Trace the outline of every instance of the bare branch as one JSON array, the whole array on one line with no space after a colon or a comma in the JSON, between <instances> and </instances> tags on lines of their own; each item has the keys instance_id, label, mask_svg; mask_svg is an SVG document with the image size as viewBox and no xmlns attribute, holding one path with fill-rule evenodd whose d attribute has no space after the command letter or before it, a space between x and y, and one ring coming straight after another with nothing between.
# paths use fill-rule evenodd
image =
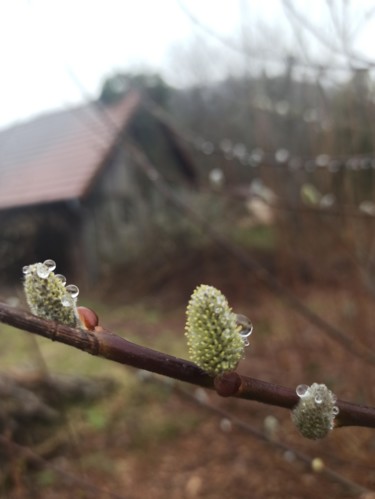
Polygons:
<instances>
[{"instance_id":1,"label":"bare branch","mask_svg":"<svg viewBox=\"0 0 375 499\"><path fill-rule=\"evenodd\" d=\"M192 362L150 349L133 343L109 331L99 328L94 332L71 328L64 325L42 319L25 312L0 303L0 321L25 331L39 335L43 337L69 345L93 355L101 357L123 364L163 375L209 389L215 389L219 395L236 397L290 409L296 405L299 399L294 390L278 385L233 373L227 373L214 379ZM340 412L336 419L336 426L354 426L375 427L375 408L358 405L343 401L337 401Z\"/></svg>"},{"instance_id":2,"label":"bare branch","mask_svg":"<svg viewBox=\"0 0 375 499\"><path fill-rule=\"evenodd\" d=\"M357 63L364 65L369 68L375 66L375 61L368 59L367 58L348 50L347 52L343 52L342 47L341 47L322 34L321 30L320 30L309 21L308 18L301 14L295 7L291 0L282 0L284 6L291 15L309 32L324 46L328 48L331 52L337 54L341 56L347 56L350 60L351 63Z\"/></svg>"},{"instance_id":3,"label":"bare branch","mask_svg":"<svg viewBox=\"0 0 375 499\"><path fill-rule=\"evenodd\" d=\"M224 37L208 26L200 21L188 8L182 0L177 0L177 3L181 10L187 17L193 25L197 26L202 31L232 51L244 56L251 61L255 59L264 62L266 61L280 63L280 58L277 56L273 56L262 53L261 55L256 51L249 51L247 47L245 48L232 41L232 40ZM323 69L328 71L347 71L347 67L342 65L322 64L319 62L307 61L303 61L297 58L294 58L295 65L299 67L311 69L319 72ZM333 49L333 51L337 52L337 46ZM284 5L289 8L289 3ZM328 39L323 41L329 43ZM318 33L314 33L316 37Z\"/></svg>"}]
</instances>

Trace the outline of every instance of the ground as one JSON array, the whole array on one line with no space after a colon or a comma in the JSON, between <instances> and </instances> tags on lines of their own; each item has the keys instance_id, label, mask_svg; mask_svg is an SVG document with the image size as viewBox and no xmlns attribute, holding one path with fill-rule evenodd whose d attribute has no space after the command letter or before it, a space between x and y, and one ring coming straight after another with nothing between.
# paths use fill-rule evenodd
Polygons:
<instances>
[{"instance_id":1,"label":"ground","mask_svg":"<svg viewBox=\"0 0 375 499\"><path fill-rule=\"evenodd\" d=\"M49 372L93 377L97 379L112 378L118 386L96 402L78 403L65 407L63 422L46 433L42 441L31 442L29 447L45 461L36 463L20 449L12 451L1 472L1 497L13 499L32 497L47 499L106 497L165 499L196 498L273 498L360 497L359 491L323 472L316 472L294 455L295 450L312 458L319 458L340 477L354 482L364 489L375 490L375 435L373 430L362 428L338 429L323 441L309 441L300 436L293 425L288 411L255 402L220 398L215 394L185 384L173 383L160 377L150 378L143 373L31 335L0 325L2 347L0 357L1 371L9 373L27 369L38 370L42 358ZM371 367L301 318L278 298L250 277L241 276L241 270L228 263L229 268L208 266L205 274L192 272L187 277L183 265L179 277L154 282L147 292L137 291L130 300L129 293L112 292L110 301L96 295L83 294L79 303L96 308L103 325L131 340L165 352L187 358L184 334L184 303L195 285L201 282L218 285L227 295L235 311L246 314L253 321L254 331L246 356L239 366L239 371L252 377L293 387L301 383L324 382L342 399L375 406L375 387L369 382ZM336 285L299 283L293 290L302 301L360 341L372 343L364 328L371 326L372 297L352 295L347 288ZM248 426L240 427L205 404L219 408ZM262 431L270 441L260 440L252 431ZM236 286L228 281L228 275L235 276ZM363 493L361 497L368 499L373 495ZM277 447L278 443L285 444L286 448Z\"/></svg>"}]
</instances>

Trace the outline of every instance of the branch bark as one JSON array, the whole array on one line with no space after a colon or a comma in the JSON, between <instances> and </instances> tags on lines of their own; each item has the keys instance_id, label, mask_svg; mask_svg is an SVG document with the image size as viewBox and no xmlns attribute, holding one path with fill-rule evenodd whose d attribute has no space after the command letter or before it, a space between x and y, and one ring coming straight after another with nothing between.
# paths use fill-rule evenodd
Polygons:
<instances>
[{"instance_id":1,"label":"branch bark","mask_svg":"<svg viewBox=\"0 0 375 499\"><path fill-rule=\"evenodd\" d=\"M214 379L192 362L150 349L133 343L109 331L99 328L94 332L76 329L51 321L44 320L29 313L0 303L0 321L17 328L76 348L95 356L102 357L126 365L156 373L208 389L215 389L220 396L231 396L281 407L291 409L297 404L299 398L293 389L241 375L237 373L227 373ZM336 418L336 427L351 426L375 427L375 408L338 400L336 404L341 411Z\"/></svg>"}]
</instances>

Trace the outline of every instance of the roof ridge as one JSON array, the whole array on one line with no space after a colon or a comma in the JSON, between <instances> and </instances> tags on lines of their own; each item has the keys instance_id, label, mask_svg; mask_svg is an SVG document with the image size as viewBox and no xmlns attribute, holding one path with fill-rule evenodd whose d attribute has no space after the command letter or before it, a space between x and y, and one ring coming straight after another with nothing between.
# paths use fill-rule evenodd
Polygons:
<instances>
[{"instance_id":1,"label":"roof ridge","mask_svg":"<svg viewBox=\"0 0 375 499\"><path fill-rule=\"evenodd\" d=\"M53 201L51 197L57 200L83 197L93 184L98 172L105 163L105 159L117 141L119 132L126 126L140 103L141 95L136 91L129 91L120 101L113 105L104 107L97 100L71 108L46 113L4 131L0 131L0 209ZM36 178L43 178L43 182L37 183Z\"/></svg>"}]
</instances>

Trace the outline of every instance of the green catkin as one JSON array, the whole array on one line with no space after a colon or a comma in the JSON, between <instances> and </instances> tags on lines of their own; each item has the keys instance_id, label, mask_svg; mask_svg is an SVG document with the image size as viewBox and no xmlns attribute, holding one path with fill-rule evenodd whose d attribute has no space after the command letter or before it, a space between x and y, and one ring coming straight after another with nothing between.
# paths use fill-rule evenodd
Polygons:
<instances>
[{"instance_id":1,"label":"green catkin","mask_svg":"<svg viewBox=\"0 0 375 499\"><path fill-rule=\"evenodd\" d=\"M292 418L293 422L303 436L310 439L320 439L325 437L334 427L334 417L338 414L339 410L335 403L337 399L335 395L323 384L313 383L310 387L306 385L299 385L296 391L300 399L298 403L292 412Z\"/></svg>"},{"instance_id":2,"label":"green catkin","mask_svg":"<svg viewBox=\"0 0 375 499\"><path fill-rule=\"evenodd\" d=\"M63 276L57 276L53 271L56 265L52 260L47 260L43 263L38 263L23 267L24 276L24 288L26 299L32 313L37 316L74 327L80 324L76 308L76 298L79 289L72 285L70 287L77 291L69 294L68 290L69 286L65 288L64 281L60 278Z\"/></svg>"},{"instance_id":3,"label":"green catkin","mask_svg":"<svg viewBox=\"0 0 375 499\"><path fill-rule=\"evenodd\" d=\"M186 335L188 340L189 353L191 360L208 373L213 376L226 372L234 370L244 354L244 340L240 335L241 327L237 322L237 316L232 311L224 295L214 287L206 285L200 285L195 290L190 299L187 309Z\"/></svg>"}]
</instances>

